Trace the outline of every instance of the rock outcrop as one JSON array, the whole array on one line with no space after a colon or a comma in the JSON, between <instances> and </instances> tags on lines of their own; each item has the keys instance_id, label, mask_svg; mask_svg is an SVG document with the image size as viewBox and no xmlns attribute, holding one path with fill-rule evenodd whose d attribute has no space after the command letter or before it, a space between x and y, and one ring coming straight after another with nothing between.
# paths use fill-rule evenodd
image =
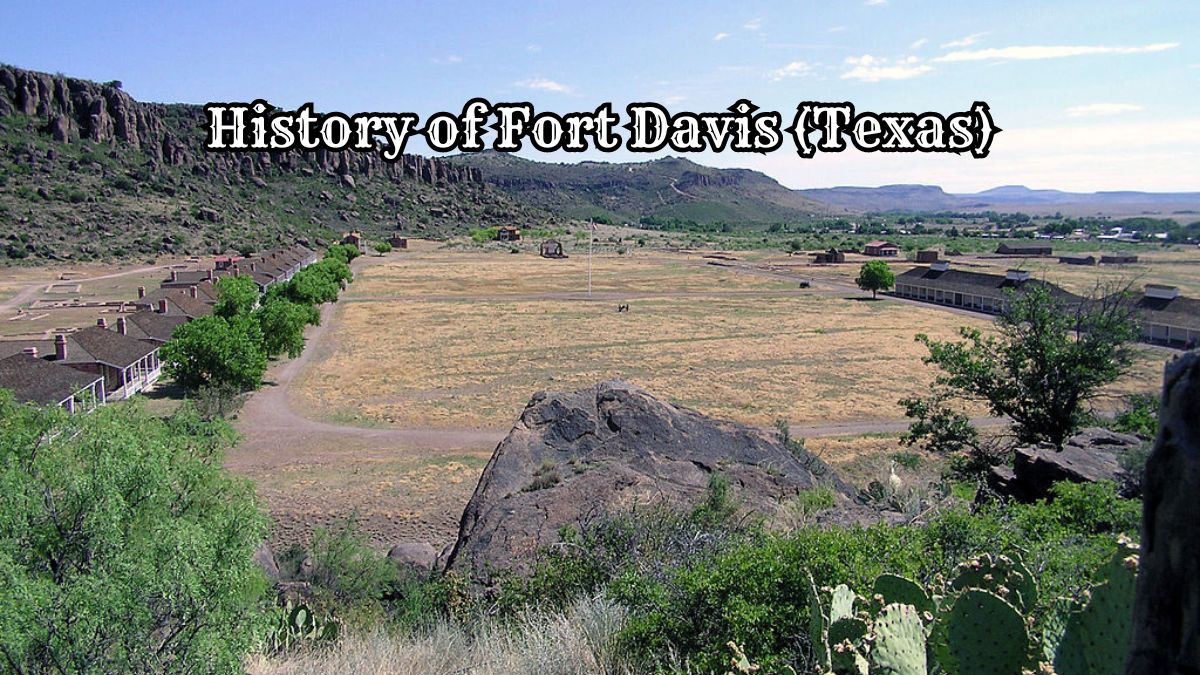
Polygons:
<instances>
[{"instance_id":1,"label":"rock outcrop","mask_svg":"<svg viewBox=\"0 0 1200 675\"><path fill-rule=\"evenodd\" d=\"M620 381L610 381L572 393L539 393L534 395L509 435L497 446L463 515L458 539L446 567L467 572L486 583L491 571L520 569L523 557L556 541L561 526L643 505L662 503L680 507L692 506L706 495L712 474L724 474L743 507L770 515L787 499L822 484L834 489L837 505L826 516L840 523L878 520L880 514L854 501L852 488L814 458L795 455L770 433L733 423L721 421L659 401L644 390Z\"/></svg>"},{"instance_id":2,"label":"rock outcrop","mask_svg":"<svg viewBox=\"0 0 1200 675\"><path fill-rule=\"evenodd\" d=\"M1192 351L1177 358L1166 366L1157 439L1147 461L1144 483L1143 519L1140 562L1134 613L1132 647L1125 671L1127 675L1179 675L1200 673L1200 511L1197 507L1197 498L1200 493L1200 351Z\"/></svg>"},{"instance_id":3,"label":"rock outcrop","mask_svg":"<svg viewBox=\"0 0 1200 675\"><path fill-rule=\"evenodd\" d=\"M1120 463L1120 453L1142 446L1147 440L1135 435L1118 433L1100 428L1088 428L1067 440L1062 449L1058 450L1051 443L1016 449L1014 466L999 466L994 468L988 478L989 486L998 493L1026 503L1050 496L1052 484L1063 480L1081 483L1105 481L1120 482L1122 470Z\"/></svg>"},{"instance_id":4,"label":"rock outcrop","mask_svg":"<svg viewBox=\"0 0 1200 675\"><path fill-rule=\"evenodd\" d=\"M239 175L249 179L261 173L309 171L348 177L345 183L352 188L355 182L353 175L369 178L375 176L396 180L406 178L431 184L482 183L482 173L477 169L460 166L434 158L406 155L394 163L385 162L377 154L348 151L207 153L202 148L206 125L205 113L199 105L146 103L137 101L122 90L120 81L101 83L0 65L0 120L8 116L23 115L40 119L42 127L57 141L67 143L82 140L97 142L118 142L135 147L150 157L155 164L190 167L193 172L204 175Z\"/></svg>"}]
</instances>

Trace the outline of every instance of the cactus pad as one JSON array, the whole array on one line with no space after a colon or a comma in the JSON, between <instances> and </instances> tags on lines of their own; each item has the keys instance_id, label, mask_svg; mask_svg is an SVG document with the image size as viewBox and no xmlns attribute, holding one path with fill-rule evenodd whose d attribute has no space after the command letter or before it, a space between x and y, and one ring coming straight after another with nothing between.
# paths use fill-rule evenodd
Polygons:
<instances>
[{"instance_id":1,"label":"cactus pad","mask_svg":"<svg viewBox=\"0 0 1200 675\"><path fill-rule=\"evenodd\" d=\"M1137 566L1136 550L1121 546L1102 572L1104 581L1091 590L1091 599L1081 612L1071 615L1054 660L1056 670L1063 675L1120 675L1124 670L1124 662L1130 646Z\"/></svg>"},{"instance_id":2,"label":"cactus pad","mask_svg":"<svg viewBox=\"0 0 1200 675\"><path fill-rule=\"evenodd\" d=\"M1020 559L1002 555L993 557L989 554L985 554L966 563L959 565L956 576L952 582L952 586L956 591L971 588L991 591L1001 596L1023 612L1032 611L1037 602L1037 590L1036 583L1032 574Z\"/></svg>"},{"instance_id":3,"label":"cactus pad","mask_svg":"<svg viewBox=\"0 0 1200 675\"><path fill-rule=\"evenodd\" d=\"M836 622L839 618L854 617L854 606L857 595L847 586L842 584L833 589L829 617L829 622Z\"/></svg>"},{"instance_id":4,"label":"cactus pad","mask_svg":"<svg viewBox=\"0 0 1200 675\"><path fill-rule=\"evenodd\" d=\"M957 598L947 617L948 623L945 634L947 651L963 675L1016 675L1028 664L1029 637L1024 618L1018 610L998 595L984 590L969 588Z\"/></svg>"},{"instance_id":5,"label":"cactus pad","mask_svg":"<svg viewBox=\"0 0 1200 675\"><path fill-rule=\"evenodd\" d=\"M901 576L890 574L883 574L875 580L873 594L882 596L884 605L896 603L913 606L919 612L933 612L934 605L930 597L920 585L913 581Z\"/></svg>"},{"instance_id":6,"label":"cactus pad","mask_svg":"<svg viewBox=\"0 0 1200 675\"><path fill-rule=\"evenodd\" d=\"M871 651L870 658L872 665L871 672L883 675L925 675L927 670L925 631L917 609L911 605L894 603L886 606L876 619L874 626L876 638Z\"/></svg>"}]
</instances>

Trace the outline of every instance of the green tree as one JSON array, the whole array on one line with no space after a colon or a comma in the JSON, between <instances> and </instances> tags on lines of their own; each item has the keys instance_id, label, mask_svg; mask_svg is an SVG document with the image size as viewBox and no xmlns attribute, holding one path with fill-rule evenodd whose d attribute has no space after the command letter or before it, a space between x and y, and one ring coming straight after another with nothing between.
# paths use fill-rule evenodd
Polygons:
<instances>
[{"instance_id":1,"label":"green tree","mask_svg":"<svg viewBox=\"0 0 1200 675\"><path fill-rule=\"evenodd\" d=\"M251 277L239 275L218 280L215 285L218 295L217 301L213 309L215 315L227 318L231 318L238 315L248 314L253 310L259 299L259 292L257 286Z\"/></svg>"},{"instance_id":2,"label":"green tree","mask_svg":"<svg viewBox=\"0 0 1200 675\"><path fill-rule=\"evenodd\" d=\"M895 275L886 262L877 260L864 263L857 278L856 283L860 289L871 291L874 298L879 290L886 290L895 285Z\"/></svg>"},{"instance_id":3,"label":"green tree","mask_svg":"<svg viewBox=\"0 0 1200 675\"><path fill-rule=\"evenodd\" d=\"M319 323L319 313L314 306L296 303L280 296L264 302L255 314L263 336L264 351L270 359L285 353L291 358L296 358L302 353L305 342L303 333L306 325Z\"/></svg>"},{"instance_id":4,"label":"green tree","mask_svg":"<svg viewBox=\"0 0 1200 675\"><path fill-rule=\"evenodd\" d=\"M254 389L259 385L267 366L263 334L258 322L251 316L236 316L230 319L214 315L200 318L177 327L170 341L162 347L160 354L166 372L180 385L193 391L203 387L232 386L242 390Z\"/></svg>"},{"instance_id":5,"label":"green tree","mask_svg":"<svg viewBox=\"0 0 1200 675\"><path fill-rule=\"evenodd\" d=\"M0 392L0 627L0 671L18 673L242 672L244 656L253 648L268 583L251 559L266 534L266 519L255 504L252 485L223 471L222 454L234 438L225 422L204 422L188 405L164 420L131 403L103 407L90 415L67 416L59 409L17 405L6 392Z\"/></svg>"},{"instance_id":6,"label":"green tree","mask_svg":"<svg viewBox=\"0 0 1200 675\"><path fill-rule=\"evenodd\" d=\"M347 264L360 255L360 251L357 246L346 244L340 244L329 247L325 255L325 259L330 259L339 260Z\"/></svg>"},{"instance_id":7,"label":"green tree","mask_svg":"<svg viewBox=\"0 0 1200 675\"><path fill-rule=\"evenodd\" d=\"M378 242L372 248L381 256L392 251L393 249L390 243L384 242Z\"/></svg>"},{"instance_id":8,"label":"green tree","mask_svg":"<svg viewBox=\"0 0 1200 675\"><path fill-rule=\"evenodd\" d=\"M962 439L962 414L945 416L943 409L949 396L985 403L993 415L1011 418L1018 443L1050 442L1059 448L1086 417L1085 403L1105 385L1114 381L1130 366L1132 355L1130 343L1139 335L1126 290L1098 289L1093 298L1068 307L1044 286L1037 283L1009 296L1006 310L997 318L998 335L985 334L977 328L960 328L960 334L966 341L950 342L935 341L923 334L916 337L930 349L925 362L942 370L935 383L940 390L924 409L910 405L911 401L902 401L919 424L941 416ZM926 429L909 427L914 440L938 438Z\"/></svg>"}]
</instances>

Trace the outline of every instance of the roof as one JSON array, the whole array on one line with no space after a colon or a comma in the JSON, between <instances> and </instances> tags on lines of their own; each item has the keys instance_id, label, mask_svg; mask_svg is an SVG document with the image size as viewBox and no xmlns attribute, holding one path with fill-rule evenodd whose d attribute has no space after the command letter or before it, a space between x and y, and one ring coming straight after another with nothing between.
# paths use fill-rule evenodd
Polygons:
<instances>
[{"instance_id":1,"label":"roof","mask_svg":"<svg viewBox=\"0 0 1200 675\"><path fill-rule=\"evenodd\" d=\"M162 314L152 311L143 310L125 316L126 324L126 335L141 340L152 340L164 342L171 338L176 327L189 321L188 317L181 314ZM110 327L115 330L115 326Z\"/></svg>"},{"instance_id":2,"label":"roof","mask_svg":"<svg viewBox=\"0 0 1200 675\"><path fill-rule=\"evenodd\" d=\"M1052 245L1046 244L1015 244L1001 243L997 249L998 252L1009 251L1052 251Z\"/></svg>"},{"instance_id":3,"label":"roof","mask_svg":"<svg viewBox=\"0 0 1200 675\"><path fill-rule=\"evenodd\" d=\"M188 317L195 318L212 314L213 305L199 297L192 298L188 290L181 288L163 288L137 301L137 305L146 307L157 312L160 300L168 300L168 314L181 314Z\"/></svg>"},{"instance_id":4,"label":"roof","mask_svg":"<svg viewBox=\"0 0 1200 675\"><path fill-rule=\"evenodd\" d=\"M1200 330L1200 299L1184 297L1178 297L1171 300L1144 296L1135 305L1136 309L1146 318L1193 330Z\"/></svg>"},{"instance_id":5,"label":"roof","mask_svg":"<svg viewBox=\"0 0 1200 675\"><path fill-rule=\"evenodd\" d=\"M887 247L894 248L898 248L898 245L885 241L873 241L866 244L866 247L875 248Z\"/></svg>"},{"instance_id":6,"label":"roof","mask_svg":"<svg viewBox=\"0 0 1200 675\"><path fill-rule=\"evenodd\" d=\"M98 362L121 368L131 366L144 357L154 352L158 347L129 336L123 336L116 332L97 326L93 326L78 331L67 336L68 344L67 359L62 363L79 363Z\"/></svg>"},{"instance_id":7,"label":"roof","mask_svg":"<svg viewBox=\"0 0 1200 675\"><path fill-rule=\"evenodd\" d=\"M43 405L57 404L67 399L80 390L88 387L102 378L96 375L84 373L67 366L44 360L23 353L19 353L0 359L0 389L10 389L18 400Z\"/></svg>"},{"instance_id":8,"label":"roof","mask_svg":"<svg viewBox=\"0 0 1200 675\"><path fill-rule=\"evenodd\" d=\"M917 267L903 273L897 277L897 283L906 282L910 283L919 281L928 286L956 292L971 293L987 293L993 296L999 296L1008 290L1016 291L1028 285L1039 285L1047 287L1055 298L1069 303L1080 302L1083 298L1068 292L1053 284L1035 279L1020 281L1009 280L1006 276L976 272L951 269L942 271L934 270L928 267Z\"/></svg>"}]
</instances>

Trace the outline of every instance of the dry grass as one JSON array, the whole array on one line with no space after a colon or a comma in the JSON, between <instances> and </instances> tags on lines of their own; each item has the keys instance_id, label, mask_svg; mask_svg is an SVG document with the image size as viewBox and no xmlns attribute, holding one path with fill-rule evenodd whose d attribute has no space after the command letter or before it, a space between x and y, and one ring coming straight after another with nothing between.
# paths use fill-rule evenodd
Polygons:
<instances>
[{"instance_id":1,"label":"dry grass","mask_svg":"<svg viewBox=\"0 0 1200 675\"><path fill-rule=\"evenodd\" d=\"M390 635L383 632L346 636L326 650L307 652L277 657L254 656L247 665L253 675L336 673L348 675L427 675L435 673L475 673L493 675L580 675L633 673L639 671L623 662L615 647L615 636L624 624L626 613L618 604L602 598L580 600L563 612L529 612L508 625L489 619L474 631L458 624L444 622L427 631L414 635Z\"/></svg>"},{"instance_id":2,"label":"dry grass","mask_svg":"<svg viewBox=\"0 0 1200 675\"><path fill-rule=\"evenodd\" d=\"M913 339L920 332L941 340L955 337L958 326L990 327L985 318L889 301L870 302L853 295L822 293L778 295L780 281L676 261L601 259L594 272L596 288L627 291L653 288L665 295L678 288L680 297L634 297L629 314L615 312L616 300L590 301L532 296L538 286L556 291L571 287L577 273L554 262L444 254L440 257L377 265L365 270L349 301L339 306L337 345L301 377L295 401L313 414L351 423L444 428L507 428L535 390L573 390L608 378L621 377L672 401L714 416L765 426L780 418L796 424L901 418L898 399L926 391L935 373L920 361L926 350ZM1147 351L1130 377L1114 393L1154 389L1163 356ZM745 291L738 296L704 296L704 287ZM548 270L534 277L529 271L531 264Z\"/></svg>"}]
</instances>

